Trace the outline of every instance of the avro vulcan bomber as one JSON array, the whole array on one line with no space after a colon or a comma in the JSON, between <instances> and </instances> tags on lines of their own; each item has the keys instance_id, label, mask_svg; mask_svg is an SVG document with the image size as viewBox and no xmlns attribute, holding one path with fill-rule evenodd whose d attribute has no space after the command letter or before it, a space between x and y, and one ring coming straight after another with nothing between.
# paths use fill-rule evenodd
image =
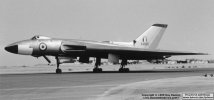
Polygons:
<instances>
[{"instance_id":1,"label":"avro vulcan bomber","mask_svg":"<svg viewBox=\"0 0 214 100\"><path fill-rule=\"evenodd\" d=\"M108 59L109 62L114 63L119 63L119 60L121 60L120 65L121 63L121 67L119 68L119 72L128 72L129 70L130 69L124 67L127 65L127 60L148 60L148 61L161 59L165 59L172 56L181 55L204 55L204 53L181 52L179 51L162 50L156 49L167 26L166 24L153 24L152 26L136 39L130 42L125 42L103 41L92 41L88 40L68 39L64 39L52 38L44 36L35 36L30 39L17 42L11 44L5 47L5 50L12 53L24 55L29 55L35 57L44 57L49 63L51 62L47 56L54 56L56 59L57 66L56 73L62 73L62 72L59 65L61 64L60 59L63 58L72 63L75 59L76 60L82 63L89 63L90 56L96 58L95 66L93 70L93 72L102 72L102 69L98 67L101 65L101 59Z\"/></svg>"}]
</instances>

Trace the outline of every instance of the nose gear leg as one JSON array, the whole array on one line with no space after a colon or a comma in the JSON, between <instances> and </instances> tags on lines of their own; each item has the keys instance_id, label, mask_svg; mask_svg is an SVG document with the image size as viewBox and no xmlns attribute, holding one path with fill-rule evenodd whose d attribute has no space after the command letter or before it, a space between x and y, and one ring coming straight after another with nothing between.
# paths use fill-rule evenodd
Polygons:
<instances>
[{"instance_id":1,"label":"nose gear leg","mask_svg":"<svg viewBox=\"0 0 214 100\"><path fill-rule=\"evenodd\" d=\"M54 57L56 58L57 67L56 72L57 74L61 74L62 72L62 71L59 67L60 64L58 56Z\"/></svg>"}]
</instances>

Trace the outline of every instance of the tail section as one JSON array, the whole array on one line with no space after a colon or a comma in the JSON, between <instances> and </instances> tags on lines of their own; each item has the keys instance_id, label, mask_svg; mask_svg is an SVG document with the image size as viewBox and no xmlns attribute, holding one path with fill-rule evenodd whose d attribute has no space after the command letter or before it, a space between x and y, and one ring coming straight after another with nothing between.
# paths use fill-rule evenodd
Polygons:
<instances>
[{"instance_id":1,"label":"tail section","mask_svg":"<svg viewBox=\"0 0 214 100\"><path fill-rule=\"evenodd\" d=\"M162 37L164 32L167 27L167 24L153 24L152 26L141 35L139 37L133 41L134 46L137 47L142 48L155 49L158 45Z\"/></svg>"}]
</instances>

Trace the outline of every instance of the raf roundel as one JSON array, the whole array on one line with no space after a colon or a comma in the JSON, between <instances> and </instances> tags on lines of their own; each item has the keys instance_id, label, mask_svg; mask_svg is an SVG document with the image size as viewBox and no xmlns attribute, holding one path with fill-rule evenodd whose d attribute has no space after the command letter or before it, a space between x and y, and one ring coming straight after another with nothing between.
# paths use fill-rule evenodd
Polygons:
<instances>
[{"instance_id":1,"label":"raf roundel","mask_svg":"<svg viewBox=\"0 0 214 100\"><path fill-rule=\"evenodd\" d=\"M39 48L41 51L45 51L47 49L47 45L44 43L40 43Z\"/></svg>"}]
</instances>

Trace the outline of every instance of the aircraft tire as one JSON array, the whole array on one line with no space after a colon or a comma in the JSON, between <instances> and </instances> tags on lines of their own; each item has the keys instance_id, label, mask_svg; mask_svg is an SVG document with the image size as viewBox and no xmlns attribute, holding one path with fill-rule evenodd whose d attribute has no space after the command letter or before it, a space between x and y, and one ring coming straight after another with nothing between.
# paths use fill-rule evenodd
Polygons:
<instances>
[{"instance_id":1,"label":"aircraft tire","mask_svg":"<svg viewBox=\"0 0 214 100\"><path fill-rule=\"evenodd\" d=\"M125 72L124 68L120 68L119 71L120 72Z\"/></svg>"},{"instance_id":2,"label":"aircraft tire","mask_svg":"<svg viewBox=\"0 0 214 100\"><path fill-rule=\"evenodd\" d=\"M101 72L102 72L102 68L98 68L98 71Z\"/></svg>"},{"instance_id":3,"label":"aircraft tire","mask_svg":"<svg viewBox=\"0 0 214 100\"><path fill-rule=\"evenodd\" d=\"M102 72L102 68L94 68L93 71L95 73L97 73Z\"/></svg>"},{"instance_id":4,"label":"aircraft tire","mask_svg":"<svg viewBox=\"0 0 214 100\"><path fill-rule=\"evenodd\" d=\"M123 72L123 69L121 68L119 68L119 72Z\"/></svg>"},{"instance_id":5,"label":"aircraft tire","mask_svg":"<svg viewBox=\"0 0 214 100\"><path fill-rule=\"evenodd\" d=\"M130 71L129 68L124 68L125 72L129 72Z\"/></svg>"},{"instance_id":6,"label":"aircraft tire","mask_svg":"<svg viewBox=\"0 0 214 100\"><path fill-rule=\"evenodd\" d=\"M96 67L95 69L94 67L93 72L96 73L97 71Z\"/></svg>"},{"instance_id":7,"label":"aircraft tire","mask_svg":"<svg viewBox=\"0 0 214 100\"><path fill-rule=\"evenodd\" d=\"M62 72L62 70L60 69L56 69L56 73L59 74L63 73Z\"/></svg>"},{"instance_id":8,"label":"aircraft tire","mask_svg":"<svg viewBox=\"0 0 214 100\"><path fill-rule=\"evenodd\" d=\"M129 68L121 68L120 67L119 72L129 72L130 71Z\"/></svg>"}]
</instances>

